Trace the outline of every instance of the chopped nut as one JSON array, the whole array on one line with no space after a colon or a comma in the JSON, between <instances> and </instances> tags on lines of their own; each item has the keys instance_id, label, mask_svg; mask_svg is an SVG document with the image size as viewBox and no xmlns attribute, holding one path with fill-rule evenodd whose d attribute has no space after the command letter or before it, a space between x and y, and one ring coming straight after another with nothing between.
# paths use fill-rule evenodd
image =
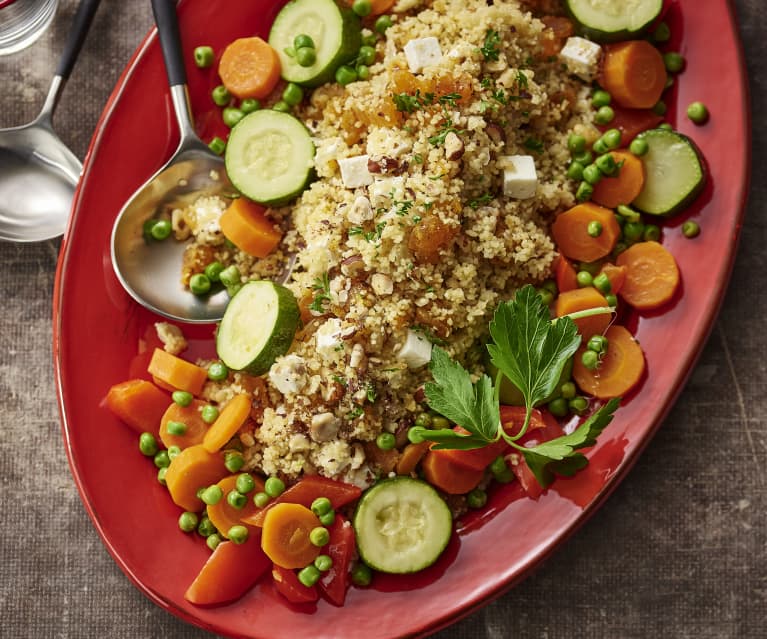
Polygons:
<instances>
[{"instance_id":1,"label":"chopped nut","mask_svg":"<svg viewBox=\"0 0 767 639\"><path fill-rule=\"evenodd\" d=\"M455 132L451 131L446 135L444 144L447 160L454 161L460 159L464 154L464 144L460 137Z\"/></svg>"},{"instance_id":2,"label":"chopped nut","mask_svg":"<svg viewBox=\"0 0 767 639\"><path fill-rule=\"evenodd\" d=\"M366 221L371 220L374 216L373 210L369 198L362 196L358 196L348 211L347 216L350 222L354 224L361 224Z\"/></svg>"},{"instance_id":3,"label":"chopped nut","mask_svg":"<svg viewBox=\"0 0 767 639\"><path fill-rule=\"evenodd\" d=\"M330 441L336 438L340 425L340 421L333 413L325 412L312 417L310 428L310 434L312 439L316 442L325 442Z\"/></svg>"},{"instance_id":4,"label":"chopped nut","mask_svg":"<svg viewBox=\"0 0 767 639\"><path fill-rule=\"evenodd\" d=\"M381 295L390 295L393 291L393 280L387 275L379 273L374 273L371 278L371 285L376 294Z\"/></svg>"},{"instance_id":5,"label":"chopped nut","mask_svg":"<svg viewBox=\"0 0 767 639\"><path fill-rule=\"evenodd\" d=\"M360 370L364 371L367 367L367 357L363 347L360 343L355 343L350 356L349 366L354 369Z\"/></svg>"}]
</instances>

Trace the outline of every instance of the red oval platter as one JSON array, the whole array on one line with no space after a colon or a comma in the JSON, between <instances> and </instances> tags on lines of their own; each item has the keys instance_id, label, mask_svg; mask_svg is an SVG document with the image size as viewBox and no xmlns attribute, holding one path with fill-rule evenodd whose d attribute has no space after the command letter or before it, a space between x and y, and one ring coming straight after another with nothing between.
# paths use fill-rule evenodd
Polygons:
<instances>
[{"instance_id":1,"label":"red oval platter","mask_svg":"<svg viewBox=\"0 0 767 639\"><path fill-rule=\"evenodd\" d=\"M674 37L668 48L682 52L689 62L669 100L669 120L698 143L710 170L707 188L692 208L666 225L663 241L680 262L684 293L660 314L635 314L629 321L646 354L649 372L640 389L627 400L590 454L590 466L571 480L559 480L537 501L525 498L514 484L492 494L488 508L463 520L446 553L434 567L411 578L378 577L370 589L352 589L342 610L323 602L304 607L288 606L267 582L257 586L241 600L225 607L203 608L188 604L182 594L210 553L199 538L178 533L178 511L136 447L135 434L118 423L101 404L109 386L126 378L140 338L156 318L136 305L121 288L111 269L109 239L114 218L132 191L165 162L175 148L177 137L157 35L151 33L136 52L109 100L91 144L60 257L54 296L54 355L64 440L74 477L87 510L104 543L122 570L153 602L189 622L231 637L311 636L315 637L364 636L368 638L425 635L453 622L521 581L601 505L634 462L678 395L714 322L732 267L748 184L750 133L746 80L732 9L726 1L709 1L704 12L695 0L672 2L668 17ZM239 2L235 6L222 0L186 0L178 8L186 59L191 61L193 46L205 42L220 51L231 39L254 34L264 36L283 2ZM189 68L190 91L198 131L205 140L220 132L220 119L208 96L216 82L213 72ZM696 127L684 115L685 106L696 99L706 103L713 117L705 126ZM688 218L699 221L704 232L692 242L682 237L681 224ZM194 347L202 350L211 342L212 326L192 328ZM400 614L417 604L418 615Z\"/></svg>"}]
</instances>

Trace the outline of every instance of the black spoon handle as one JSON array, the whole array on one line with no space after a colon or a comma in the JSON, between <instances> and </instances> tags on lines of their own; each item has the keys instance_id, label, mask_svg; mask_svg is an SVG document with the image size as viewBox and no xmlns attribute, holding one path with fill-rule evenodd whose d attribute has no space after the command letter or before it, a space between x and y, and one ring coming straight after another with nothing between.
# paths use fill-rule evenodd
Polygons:
<instances>
[{"instance_id":1,"label":"black spoon handle","mask_svg":"<svg viewBox=\"0 0 767 639\"><path fill-rule=\"evenodd\" d=\"M77 58L85 41L88 31L101 0L81 0L76 12L63 53L60 60L55 74L67 80L71 73Z\"/></svg>"},{"instance_id":2,"label":"black spoon handle","mask_svg":"<svg viewBox=\"0 0 767 639\"><path fill-rule=\"evenodd\" d=\"M176 10L176 0L152 0L152 7L158 31L167 74L170 86L185 85L187 81L182 52L180 32Z\"/></svg>"}]
</instances>

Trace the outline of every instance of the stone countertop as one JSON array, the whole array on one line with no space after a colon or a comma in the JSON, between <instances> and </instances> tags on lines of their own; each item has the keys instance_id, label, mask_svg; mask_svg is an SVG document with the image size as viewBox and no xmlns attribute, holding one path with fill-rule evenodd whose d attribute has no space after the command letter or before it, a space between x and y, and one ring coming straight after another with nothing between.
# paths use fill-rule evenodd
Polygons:
<instances>
[{"instance_id":1,"label":"stone countertop","mask_svg":"<svg viewBox=\"0 0 767 639\"><path fill-rule=\"evenodd\" d=\"M767 107L767 43L767 8L761 0L735 0L751 82L754 119L752 188L731 284L721 312L695 370L676 405L635 466L602 509L525 582L478 612L435 635L441 639L674 637L757 639L764 636L767 620L767 406L766 381L767 334L760 312L767 308L767 289L764 285L767 184L760 173L767 159L767 138L760 124ZM0 636L10 639L90 637L190 639L212 635L182 622L154 605L131 584L108 555L84 510L70 474L62 444L51 363L51 298L59 241L27 245L0 243L2 306L0 310L0 403L4 435L0 440L0 473L4 532L0 538L2 577L0 584ZM104 2L56 114L56 131L82 159L99 114L124 65L152 22L149 2ZM0 59L0 128L29 122L39 111L77 2L62 0L60 12L51 30L30 50Z\"/></svg>"}]
</instances>

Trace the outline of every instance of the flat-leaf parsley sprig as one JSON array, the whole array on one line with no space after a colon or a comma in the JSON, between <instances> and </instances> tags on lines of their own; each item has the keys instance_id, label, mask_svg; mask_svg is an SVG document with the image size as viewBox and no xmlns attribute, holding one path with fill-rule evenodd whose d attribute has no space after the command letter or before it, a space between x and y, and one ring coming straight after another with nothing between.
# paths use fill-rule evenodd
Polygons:
<instances>
[{"instance_id":1,"label":"flat-leaf parsley sprig","mask_svg":"<svg viewBox=\"0 0 767 639\"><path fill-rule=\"evenodd\" d=\"M529 448L517 443L528 429L533 408L543 403L554 391L567 360L574 355L582 340L572 319L594 314L613 312L610 308L592 309L552 320L546 307L533 287L529 285L519 290L514 298L499 305L489 326L493 342L487 346L492 363L499 370L495 383L484 373L474 384L469 372L456 362L441 348L434 346L430 365L433 381L425 384L425 394L429 406L470 433L464 436L450 429L431 430L415 427L412 431L411 438L434 441L437 449L475 449L503 439L522 453L538 482L545 488L553 479L553 473L572 475L589 462L578 450L593 445L598 435L609 424L621 398L612 399L587 419L572 433ZM525 400L526 416L522 427L516 435L507 434L500 421L499 390L502 377L507 377L521 392Z\"/></svg>"}]
</instances>

